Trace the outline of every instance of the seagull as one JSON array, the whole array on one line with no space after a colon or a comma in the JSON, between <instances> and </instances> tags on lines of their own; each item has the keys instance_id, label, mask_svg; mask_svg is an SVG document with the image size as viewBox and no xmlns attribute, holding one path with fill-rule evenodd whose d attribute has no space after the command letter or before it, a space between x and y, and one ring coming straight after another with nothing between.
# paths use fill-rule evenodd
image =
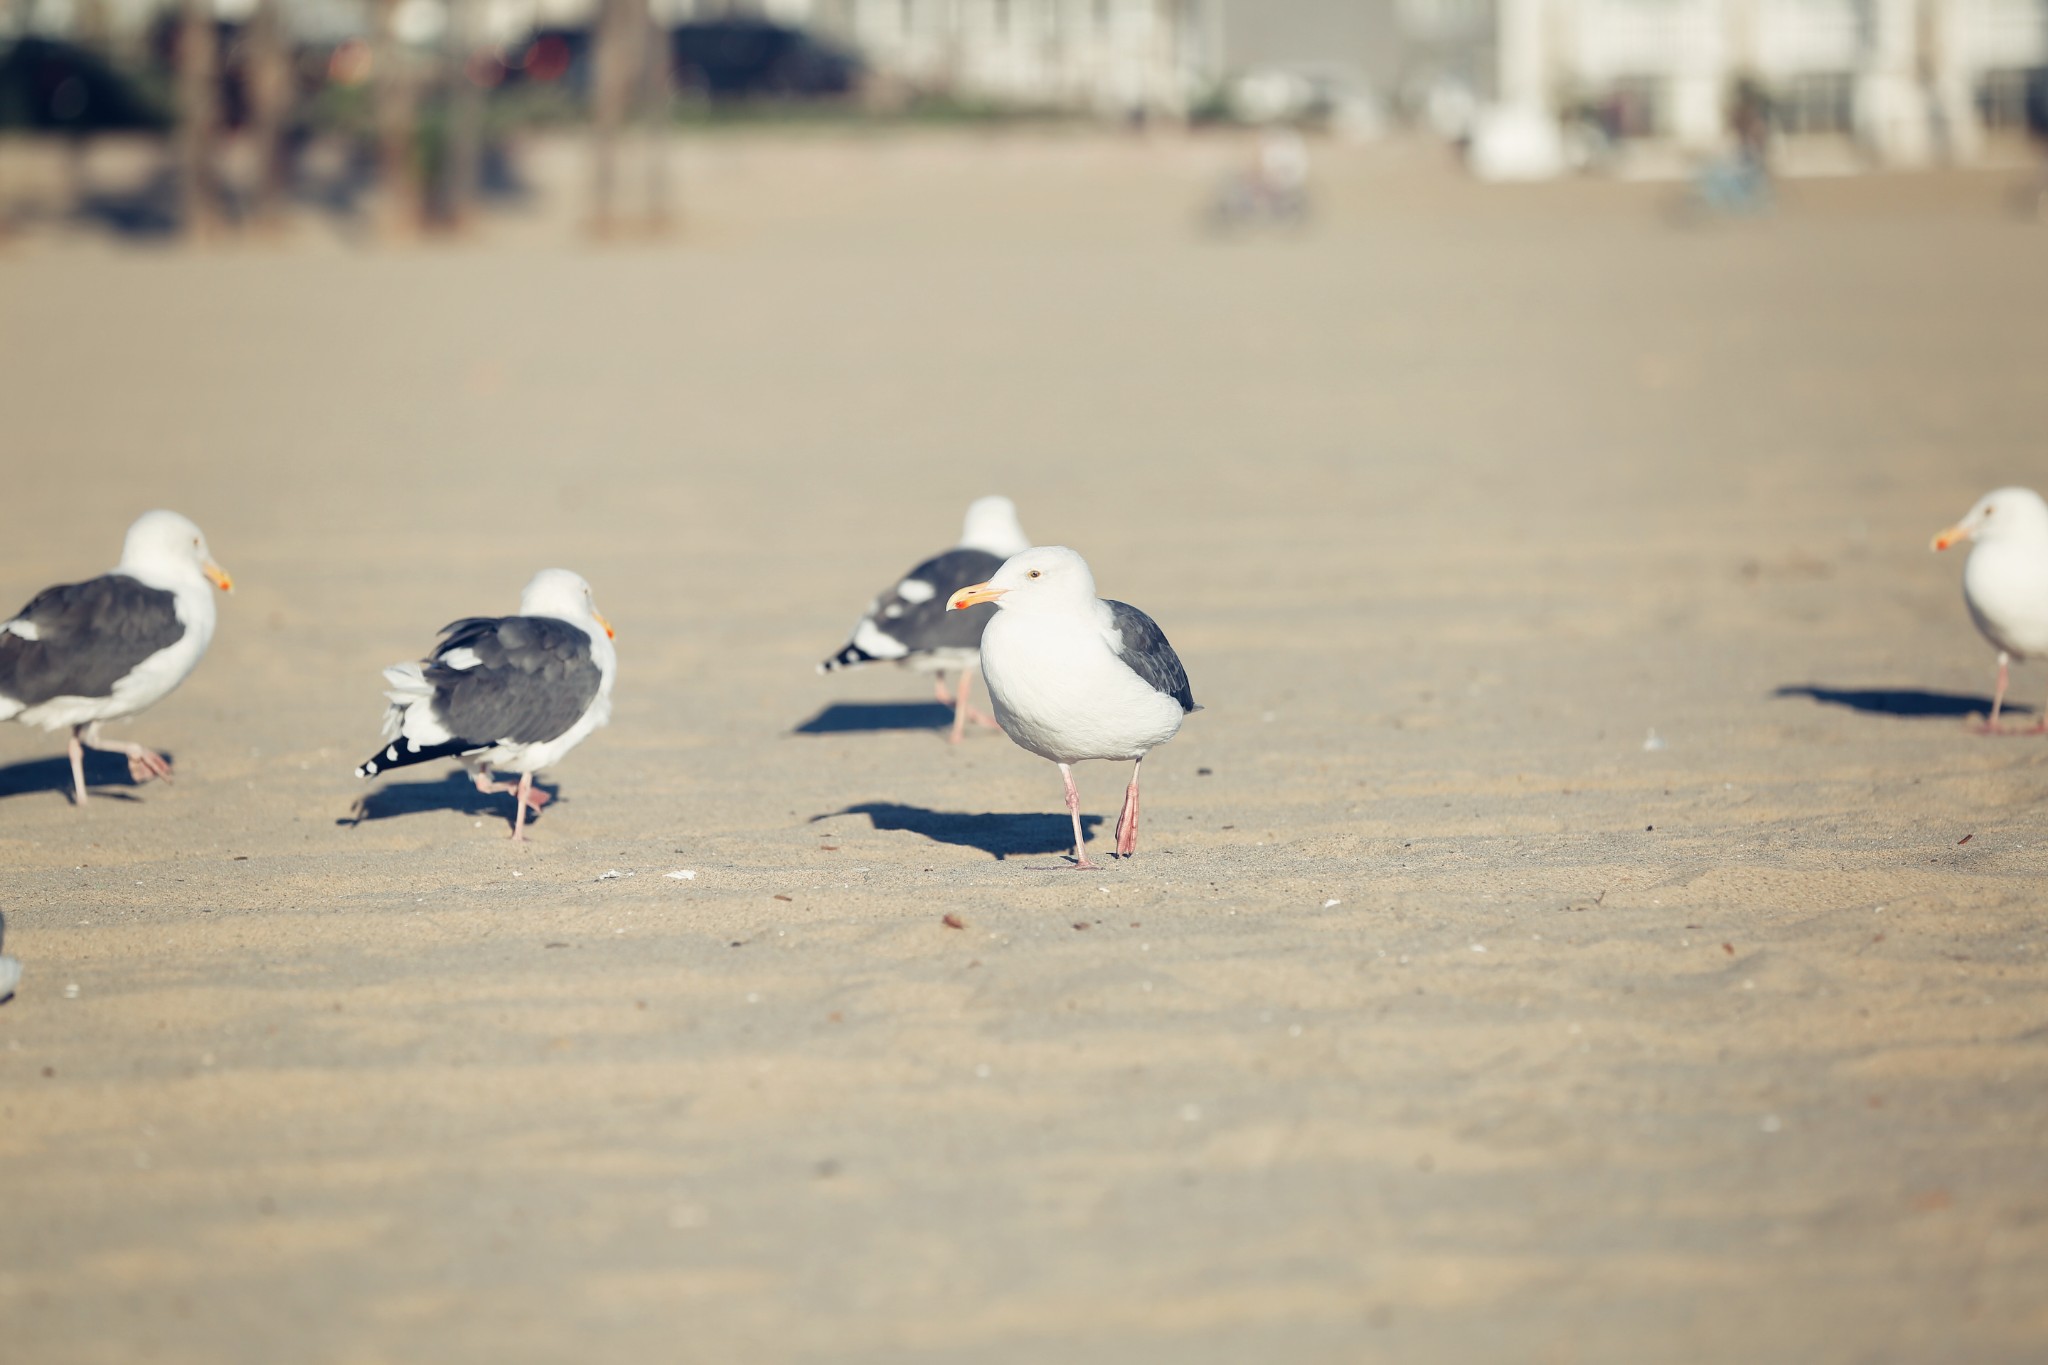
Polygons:
<instances>
[{"instance_id":1,"label":"seagull","mask_svg":"<svg viewBox=\"0 0 2048 1365\"><path fill-rule=\"evenodd\" d=\"M1959 522L1935 535L1930 548L1940 552L1966 539L1974 542L1963 573L1964 600L1979 630L1998 650L1998 676L1990 717L1980 729L1981 734L2017 733L2001 729L1999 718L2008 684L2009 662L2048 655L2048 504L2032 489L2007 486L1985 494ZM2048 707L2040 719L2027 733L2048 732Z\"/></svg>"},{"instance_id":2,"label":"seagull","mask_svg":"<svg viewBox=\"0 0 2048 1365\"><path fill-rule=\"evenodd\" d=\"M216 623L213 589L232 591L232 579L211 557L205 537L194 523L173 511L153 510L136 519L127 532L120 563L109 573L81 582L47 588L0 626L0 717L49 730L70 727L69 753L76 805L88 800L82 760L85 747L125 755L134 781L173 777L166 757L139 744L102 740L100 723L135 715L168 695L192 672L209 645Z\"/></svg>"},{"instance_id":3,"label":"seagull","mask_svg":"<svg viewBox=\"0 0 2048 1365\"><path fill-rule=\"evenodd\" d=\"M390 704L385 726L386 747L355 769L357 777L371 778L389 769L446 757L459 758L471 771L477 791L484 793L516 792L512 840L522 842L527 809L537 810L551 798L532 787L534 773L553 764L609 719L616 663L611 624L595 608L588 582L571 571L547 568L536 575L522 592L518 616L462 618L441 629L439 643L425 661L395 664L384 671ZM493 780L493 767L519 773L517 783Z\"/></svg>"},{"instance_id":4,"label":"seagull","mask_svg":"<svg viewBox=\"0 0 2048 1365\"><path fill-rule=\"evenodd\" d=\"M1117 854L1128 857L1134 854L1139 824L1139 770L1146 752L1176 735L1185 715L1197 709L1180 659L1153 618L1127 603L1099 598L1089 565L1075 550L1057 546L1033 548L1010 558L988 581L959 589L948 600L949 611L994 602L999 612L986 628L981 645L982 668L1001 728L1020 746L1059 765L1074 829L1076 869L1096 868L1086 855L1072 764L1086 759L1133 760L1134 768L1117 825Z\"/></svg>"},{"instance_id":5,"label":"seagull","mask_svg":"<svg viewBox=\"0 0 2048 1365\"><path fill-rule=\"evenodd\" d=\"M817 666L820 673L886 660L933 674L938 702L955 708L951 742L960 743L968 720L994 728L997 721L968 703L981 634L993 615L993 609L952 616L945 605L956 589L985 580L1008 558L1031 546L1018 521L1015 505L1008 497L990 496L977 499L967 510L959 545L923 561L873 600L844 648ZM958 670L957 697L947 690L944 674Z\"/></svg>"}]
</instances>

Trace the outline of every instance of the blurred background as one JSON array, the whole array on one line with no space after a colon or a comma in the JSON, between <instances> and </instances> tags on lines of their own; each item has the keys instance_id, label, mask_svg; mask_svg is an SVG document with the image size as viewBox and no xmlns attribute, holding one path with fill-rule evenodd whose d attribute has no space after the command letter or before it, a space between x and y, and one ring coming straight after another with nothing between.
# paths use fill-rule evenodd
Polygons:
<instances>
[{"instance_id":1,"label":"blurred background","mask_svg":"<svg viewBox=\"0 0 2048 1365\"><path fill-rule=\"evenodd\" d=\"M0 610L107 566L139 510L185 511L238 580L205 663L125 734L175 755L180 783L72 809L56 737L0 726L0 878L25 995L0 1016L0 1126L15 1257L0 1251L0 1321L23 1360L388 1359L668 1359L1143 1361L1430 1359L1605 1360L2045 1359L2043 742L1970 737L1995 668L1929 538L1992 486L2043 481L2048 250L2039 155L2048 0L184 0L0 0ZM1148 854L1102 878L1036 871L1022 850L1068 838L1057 774L998 735L950 747L927 679L890 669L817 676L875 592L953 541L970 498L1010 494L1031 537L1085 552L1102 589L1161 622L1206 708L1145 764ZM544 564L583 572L620 634L615 723L566 760L534 846L513 865L497 802L423 769L369 789L350 774L378 737L380 673L459 615L502 612ZM1113 816L1122 773L1088 764L1083 810ZM830 707L868 703L869 730L820 724Z\"/></svg>"},{"instance_id":2,"label":"blurred background","mask_svg":"<svg viewBox=\"0 0 2048 1365\"><path fill-rule=\"evenodd\" d=\"M595 234L670 230L690 204L675 164L680 138L767 124L887 130L940 125L1106 128L1142 137L1264 128L1268 138L1211 189L1221 224L1303 213L1311 143L1362 144L1406 135L1444 146L1482 180L1542 180L1576 173L1690 180L1707 209L1753 209L1764 197L1759 175L2022 164L2048 125L2048 0L5 0L0 5L0 233L92 228L142 238L275 231L311 219L364 241L466 231L498 212L533 212L540 202Z\"/></svg>"}]
</instances>

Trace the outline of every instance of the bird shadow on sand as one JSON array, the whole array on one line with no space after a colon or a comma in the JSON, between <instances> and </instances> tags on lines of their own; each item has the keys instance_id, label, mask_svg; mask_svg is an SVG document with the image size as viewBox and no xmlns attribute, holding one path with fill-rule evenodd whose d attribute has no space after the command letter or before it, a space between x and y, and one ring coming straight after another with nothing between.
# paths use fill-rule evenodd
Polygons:
<instances>
[{"instance_id":1,"label":"bird shadow on sand","mask_svg":"<svg viewBox=\"0 0 2048 1365\"><path fill-rule=\"evenodd\" d=\"M68 800L71 796L72 776L68 757L51 757L24 761L0 767L0 799L18 796L53 792ZM89 750L84 754L84 769L90 798L133 802L142 800L135 790L141 786L131 777L124 756Z\"/></svg>"},{"instance_id":2,"label":"bird shadow on sand","mask_svg":"<svg viewBox=\"0 0 2048 1365\"><path fill-rule=\"evenodd\" d=\"M1780 686L1772 694L1776 698L1807 697L1820 704L1840 706L1867 714L1878 714L1906 718L1965 718L1972 715L1988 715L1992 705L1991 697L1907 688L1842 689L1810 684ZM2003 709L2005 713L2030 714L2033 708L2025 704L2008 702Z\"/></svg>"},{"instance_id":3,"label":"bird shadow on sand","mask_svg":"<svg viewBox=\"0 0 2048 1365\"><path fill-rule=\"evenodd\" d=\"M889 802L867 802L813 817L810 823L849 816L867 815L876 831L909 831L940 843L976 848L999 860L1014 856L1068 853L1072 851L1072 825L1065 813L981 813L947 812ZM1100 815L1082 815L1083 830L1091 834L1103 821Z\"/></svg>"},{"instance_id":4,"label":"bird shadow on sand","mask_svg":"<svg viewBox=\"0 0 2048 1365\"><path fill-rule=\"evenodd\" d=\"M467 773L454 770L438 780L391 783L372 789L357 801L350 815L336 820L337 826L354 828L365 822L436 811L453 811L473 817L488 817L505 821L509 827L515 813L512 793L480 793ZM558 785L536 782L535 789L549 794L550 806L528 811L526 823L530 826L560 798Z\"/></svg>"},{"instance_id":5,"label":"bird shadow on sand","mask_svg":"<svg viewBox=\"0 0 2048 1365\"><path fill-rule=\"evenodd\" d=\"M822 734L941 729L951 726L953 719L952 709L934 702L913 703L893 702L841 702L829 705L793 729L795 734Z\"/></svg>"}]
</instances>

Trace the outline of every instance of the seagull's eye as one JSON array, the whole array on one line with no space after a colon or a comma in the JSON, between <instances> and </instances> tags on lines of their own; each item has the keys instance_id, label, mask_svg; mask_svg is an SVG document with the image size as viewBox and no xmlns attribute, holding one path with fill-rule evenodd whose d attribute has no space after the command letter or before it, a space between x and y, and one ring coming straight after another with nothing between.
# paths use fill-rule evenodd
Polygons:
<instances>
[{"instance_id":1,"label":"seagull's eye","mask_svg":"<svg viewBox=\"0 0 2048 1365\"><path fill-rule=\"evenodd\" d=\"M1988 517L1994 513L1996 509L1995 506L1989 506L1985 508L1984 515Z\"/></svg>"},{"instance_id":2,"label":"seagull's eye","mask_svg":"<svg viewBox=\"0 0 2048 1365\"><path fill-rule=\"evenodd\" d=\"M1027 577L1034 579L1041 577L1041 571L1034 569L1029 571L1028 572Z\"/></svg>"}]
</instances>

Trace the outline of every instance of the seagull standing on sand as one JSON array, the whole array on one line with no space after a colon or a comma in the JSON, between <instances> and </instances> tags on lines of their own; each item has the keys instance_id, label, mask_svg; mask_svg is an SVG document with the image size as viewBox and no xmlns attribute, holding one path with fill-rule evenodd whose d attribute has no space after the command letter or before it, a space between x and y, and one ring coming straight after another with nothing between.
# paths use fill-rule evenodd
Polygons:
<instances>
[{"instance_id":1,"label":"seagull standing on sand","mask_svg":"<svg viewBox=\"0 0 2048 1365\"><path fill-rule=\"evenodd\" d=\"M2048 655L2048 504L2030 488L2006 487L1985 494L1957 524L1935 535L1931 549L1940 552L1963 540L1974 541L1963 575L1964 600L1979 630L1999 650L1997 684L1990 716L1980 733L2016 733L2001 728L1998 720L2008 684L2009 662ZM2048 731L2048 708L2027 732Z\"/></svg>"},{"instance_id":2,"label":"seagull standing on sand","mask_svg":"<svg viewBox=\"0 0 2048 1365\"><path fill-rule=\"evenodd\" d=\"M553 764L609 719L616 663L612 627L595 608L589 584L571 571L549 568L538 573L522 592L519 615L501 618L463 618L443 628L439 644L424 662L395 664L384 671L391 706L385 724L386 747L355 770L359 777L373 777L386 770L445 757L459 758L470 770L479 793L516 792L512 840L522 842L527 809L537 810L551 798L533 787L534 773ZM494 781L493 767L519 773L517 783Z\"/></svg>"},{"instance_id":3,"label":"seagull standing on sand","mask_svg":"<svg viewBox=\"0 0 2048 1365\"><path fill-rule=\"evenodd\" d=\"M883 660L934 674L936 699L955 710L951 741L960 743L967 720L995 727L996 721L968 704L981 634L992 618L993 608L952 615L946 605L956 589L988 579L1005 559L1029 547L1011 499L989 495L969 505L959 545L916 566L872 601L845 648L817 666L820 674ZM948 693L943 674L958 670L957 696Z\"/></svg>"},{"instance_id":4,"label":"seagull standing on sand","mask_svg":"<svg viewBox=\"0 0 2048 1365\"><path fill-rule=\"evenodd\" d=\"M101 740L101 722L135 715L169 694L190 674L208 647L216 624L213 590L232 591L231 577L211 558L203 532L176 512L155 509L138 518L128 530L120 563L112 572L83 582L47 588L0 628L0 717L49 730L71 727L69 750L76 804L87 802L82 753L86 747L125 755L135 782L172 777L166 757L139 744Z\"/></svg>"},{"instance_id":5,"label":"seagull standing on sand","mask_svg":"<svg viewBox=\"0 0 2048 1365\"><path fill-rule=\"evenodd\" d=\"M1059 765L1075 836L1075 867L1089 869L1071 764L1087 759L1132 760L1135 766L1117 825L1117 854L1134 854L1139 824L1139 769L1148 750L1171 739L1195 705L1185 670L1160 628L1146 613L1123 602L1099 599L1090 567L1078 553L1064 547L1038 547L1012 557L987 581L954 591L947 604L953 611L993 602L999 611L982 636L981 661L999 725L1018 745Z\"/></svg>"}]
</instances>

